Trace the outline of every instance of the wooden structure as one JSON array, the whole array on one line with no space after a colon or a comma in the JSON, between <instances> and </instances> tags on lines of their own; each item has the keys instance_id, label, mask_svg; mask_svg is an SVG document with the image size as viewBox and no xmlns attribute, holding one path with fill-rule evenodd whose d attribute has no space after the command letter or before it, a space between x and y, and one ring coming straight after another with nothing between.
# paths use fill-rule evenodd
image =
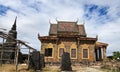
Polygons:
<instances>
[{"instance_id":1,"label":"wooden structure","mask_svg":"<svg viewBox=\"0 0 120 72\"><path fill-rule=\"evenodd\" d=\"M1 44L0 45L0 64L2 65L4 63L15 63L16 65L16 72L18 72L18 64L20 61L18 60L22 59L20 57L22 56L22 52L21 54L20 49L28 49L29 51L28 52L27 59L28 57L27 61L28 59L28 63L27 63L29 67L29 64L30 52L34 51L38 51L37 50L30 46L25 43L24 41L20 40L17 39L16 23L17 18L17 16L15 20L15 21L11 29L8 33L9 34L3 33L5 32L0 31L0 38L4 39L3 40ZM27 48L21 48L21 47L23 45Z\"/></svg>"},{"instance_id":2,"label":"wooden structure","mask_svg":"<svg viewBox=\"0 0 120 72\"><path fill-rule=\"evenodd\" d=\"M40 36L38 33L38 38L41 42L41 53L45 55L45 62L60 62L62 54L64 53L62 52L66 52L70 53L70 57L72 61L78 62L82 62L86 61L90 62L99 61L105 61L106 57L106 53L107 45L109 44L98 42L97 41L97 35L96 38L88 37L87 38L87 33L86 35L84 24L78 24L77 20L76 22L62 21L57 21L57 24L50 24L49 36Z\"/></svg>"},{"instance_id":3,"label":"wooden structure","mask_svg":"<svg viewBox=\"0 0 120 72\"><path fill-rule=\"evenodd\" d=\"M8 62L9 63L14 63L15 59L15 56L17 44L16 40L13 39L17 39L17 35L16 26L16 22L17 16L16 18L13 25L11 29L8 33L8 34L3 33L5 32L1 32L0 38L1 36L3 38L3 42L4 43L0 44L0 57L1 55L0 60L1 61L4 63Z\"/></svg>"}]
</instances>

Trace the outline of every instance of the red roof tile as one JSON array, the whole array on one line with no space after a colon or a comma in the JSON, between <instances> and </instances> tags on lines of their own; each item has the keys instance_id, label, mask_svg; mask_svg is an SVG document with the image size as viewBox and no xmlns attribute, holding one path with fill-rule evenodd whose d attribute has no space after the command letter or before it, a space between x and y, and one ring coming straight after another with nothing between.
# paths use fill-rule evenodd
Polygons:
<instances>
[{"instance_id":1,"label":"red roof tile","mask_svg":"<svg viewBox=\"0 0 120 72\"><path fill-rule=\"evenodd\" d=\"M52 35L57 34L57 24L52 24L51 23L50 28L49 34Z\"/></svg>"},{"instance_id":2,"label":"red roof tile","mask_svg":"<svg viewBox=\"0 0 120 72\"><path fill-rule=\"evenodd\" d=\"M85 30L84 25L78 25L78 35L81 35L86 36L86 34Z\"/></svg>"},{"instance_id":3,"label":"red roof tile","mask_svg":"<svg viewBox=\"0 0 120 72\"><path fill-rule=\"evenodd\" d=\"M58 21L58 23L57 24L52 24L50 25L49 35L57 35L58 33L67 33L67 32L70 32L71 33L72 32L72 33L77 33L77 35L84 36L85 37L86 36L86 33L85 33L85 28L84 28L84 25L77 25L77 22L66 22L66 21ZM76 35L76 34L75 35Z\"/></svg>"},{"instance_id":4,"label":"red roof tile","mask_svg":"<svg viewBox=\"0 0 120 72\"><path fill-rule=\"evenodd\" d=\"M58 24L58 32L78 32L78 31L77 27L76 22L67 22L59 21Z\"/></svg>"}]
</instances>

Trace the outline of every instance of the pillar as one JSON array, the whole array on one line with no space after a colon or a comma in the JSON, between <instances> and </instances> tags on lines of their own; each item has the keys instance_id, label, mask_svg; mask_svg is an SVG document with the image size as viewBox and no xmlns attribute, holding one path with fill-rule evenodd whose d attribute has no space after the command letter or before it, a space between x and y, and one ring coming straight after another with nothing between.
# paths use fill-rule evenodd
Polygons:
<instances>
[{"instance_id":1,"label":"pillar","mask_svg":"<svg viewBox=\"0 0 120 72\"><path fill-rule=\"evenodd\" d=\"M95 58L97 62L98 58L98 52L96 48L95 51L95 56L97 58Z\"/></svg>"},{"instance_id":2,"label":"pillar","mask_svg":"<svg viewBox=\"0 0 120 72\"><path fill-rule=\"evenodd\" d=\"M103 50L103 60L106 61L106 47L104 47Z\"/></svg>"},{"instance_id":3,"label":"pillar","mask_svg":"<svg viewBox=\"0 0 120 72\"><path fill-rule=\"evenodd\" d=\"M102 58L102 54L101 56L102 52L101 54L101 48L99 48L99 59L101 62Z\"/></svg>"}]
</instances>

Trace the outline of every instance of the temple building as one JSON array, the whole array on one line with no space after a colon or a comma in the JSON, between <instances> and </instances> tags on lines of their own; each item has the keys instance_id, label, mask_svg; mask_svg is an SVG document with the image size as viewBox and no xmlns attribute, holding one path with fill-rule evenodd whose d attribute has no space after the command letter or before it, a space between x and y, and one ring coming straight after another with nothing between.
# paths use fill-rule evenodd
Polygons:
<instances>
[{"instance_id":1,"label":"temple building","mask_svg":"<svg viewBox=\"0 0 120 72\"><path fill-rule=\"evenodd\" d=\"M59 62L61 61L61 57L64 52L66 52L70 53L70 55L71 61L80 62L88 61L88 62L105 61L106 59L106 51L108 44L100 42L97 42L98 37L96 36L95 38L89 37L88 38L85 30L84 24L78 24L78 23L76 20L75 22L69 21L57 21L57 24L54 24L50 23L49 36L40 36L38 33L38 38L41 42L41 53L45 55L45 62Z\"/></svg>"}]
</instances>

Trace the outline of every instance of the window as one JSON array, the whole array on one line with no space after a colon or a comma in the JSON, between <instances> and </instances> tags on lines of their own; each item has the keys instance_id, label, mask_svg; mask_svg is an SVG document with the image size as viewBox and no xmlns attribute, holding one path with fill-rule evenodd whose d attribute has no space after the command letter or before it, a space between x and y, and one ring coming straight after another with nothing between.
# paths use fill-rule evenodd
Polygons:
<instances>
[{"instance_id":1,"label":"window","mask_svg":"<svg viewBox=\"0 0 120 72\"><path fill-rule=\"evenodd\" d=\"M71 49L71 58L76 58L76 49Z\"/></svg>"},{"instance_id":2,"label":"window","mask_svg":"<svg viewBox=\"0 0 120 72\"><path fill-rule=\"evenodd\" d=\"M45 56L52 57L52 48L46 48L45 51Z\"/></svg>"},{"instance_id":3,"label":"window","mask_svg":"<svg viewBox=\"0 0 120 72\"><path fill-rule=\"evenodd\" d=\"M61 57L62 56L64 52L64 48L60 48L59 51L59 57Z\"/></svg>"},{"instance_id":4,"label":"window","mask_svg":"<svg viewBox=\"0 0 120 72\"><path fill-rule=\"evenodd\" d=\"M83 58L88 58L88 49L83 49Z\"/></svg>"}]
</instances>

